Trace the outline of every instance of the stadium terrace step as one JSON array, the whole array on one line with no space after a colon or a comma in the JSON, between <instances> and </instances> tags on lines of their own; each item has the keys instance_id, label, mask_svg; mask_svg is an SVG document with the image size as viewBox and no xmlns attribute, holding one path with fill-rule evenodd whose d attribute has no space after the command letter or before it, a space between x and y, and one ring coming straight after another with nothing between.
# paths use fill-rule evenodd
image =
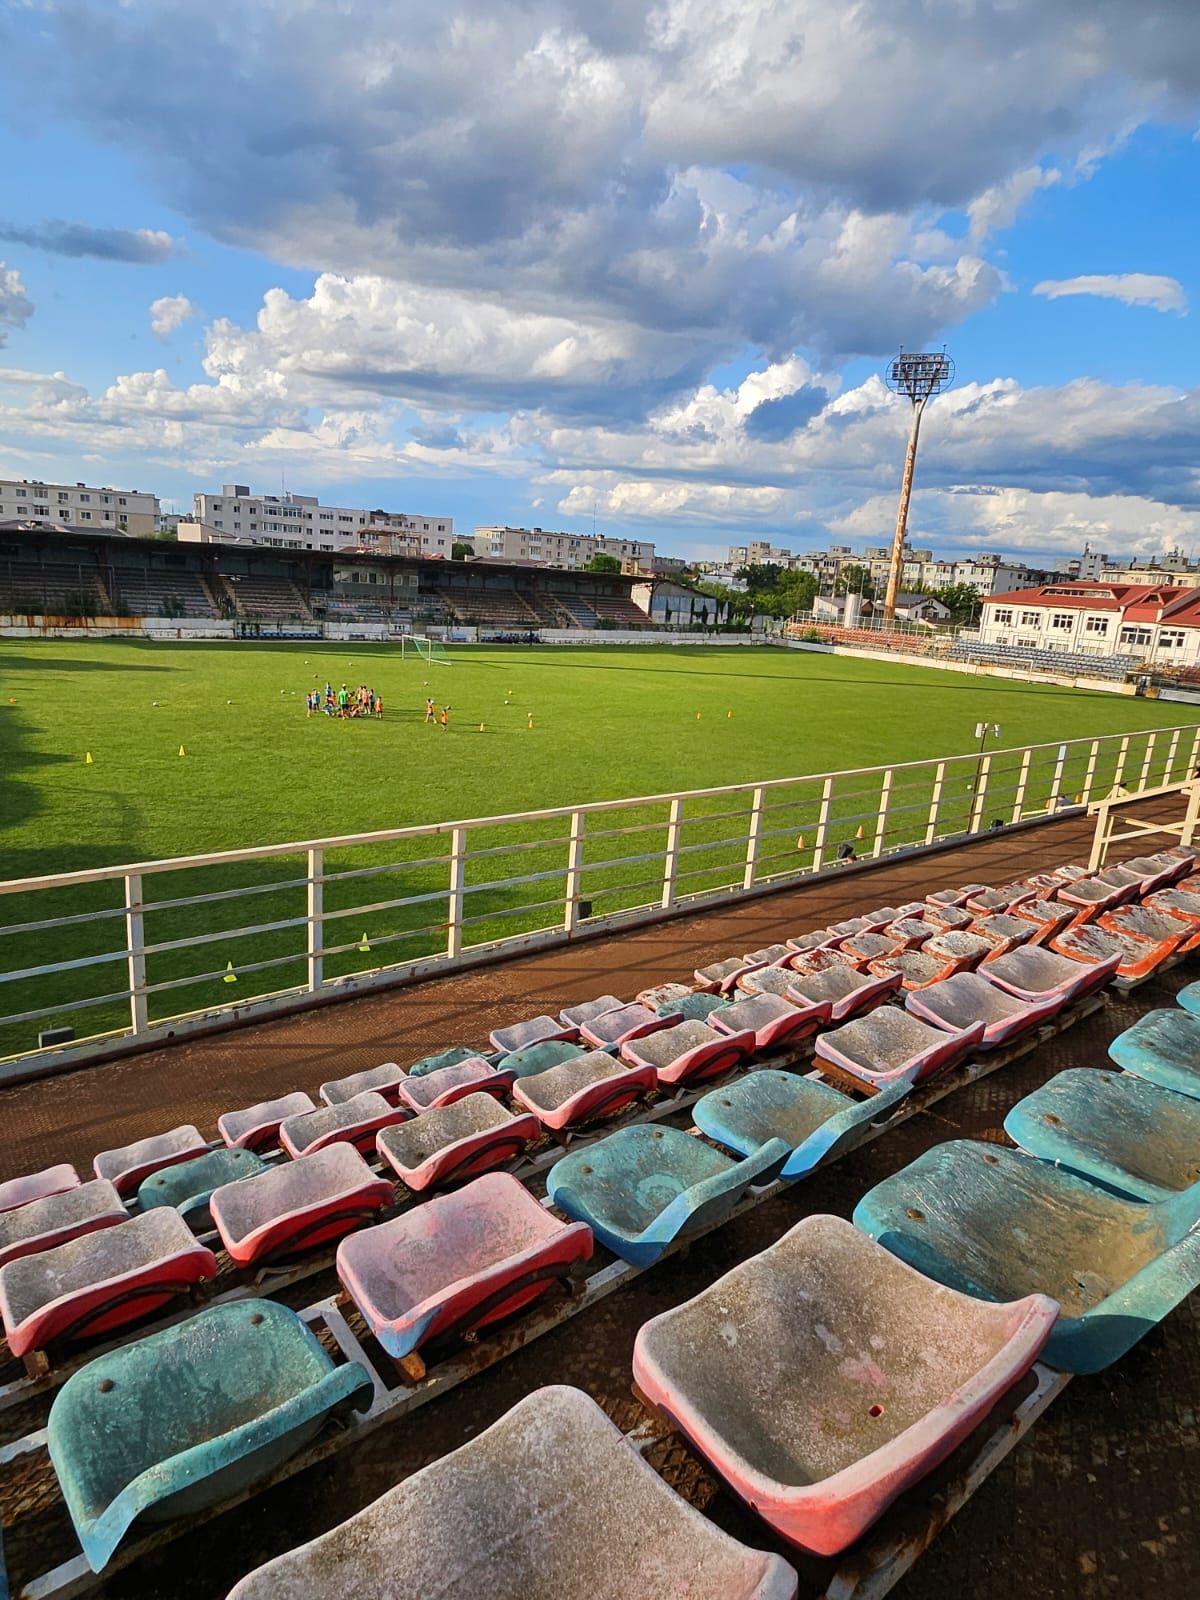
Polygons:
<instances>
[{"instance_id":1,"label":"stadium terrace step","mask_svg":"<svg viewBox=\"0 0 1200 1600\"><path fill-rule=\"evenodd\" d=\"M897 976L904 991L924 988L939 983L959 969L961 963L956 959L945 959L922 950L902 950L871 961L866 966L869 973L882 978Z\"/></svg>"},{"instance_id":2,"label":"stadium terrace step","mask_svg":"<svg viewBox=\"0 0 1200 1600\"><path fill-rule=\"evenodd\" d=\"M80 1179L73 1165L63 1163L32 1174L25 1175L0 1184L0 1215L31 1203L62 1193L79 1186Z\"/></svg>"},{"instance_id":3,"label":"stadium terrace step","mask_svg":"<svg viewBox=\"0 0 1200 1600\"><path fill-rule=\"evenodd\" d=\"M214 1190L228 1183L255 1176L266 1169L266 1164L256 1153L243 1148L213 1150L207 1154L158 1172L143 1181L137 1192L138 1208L145 1212L165 1206L174 1207L194 1232L205 1233L213 1226L208 1203Z\"/></svg>"},{"instance_id":4,"label":"stadium terrace step","mask_svg":"<svg viewBox=\"0 0 1200 1600\"><path fill-rule=\"evenodd\" d=\"M1122 1199L1050 1163L998 1145L953 1141L936 1147L870 1191L855 1208L854 1224L930 1278L990 1301L1034 1293L1048 1295L1060 1305L1060 1317L1045 1347L1049 1364L1074 1374L1099 1371L1120 1357L1200 1284L1200 1232L1189 1232L1200 1217L1200 1190L1194 1188L1154 1206Z\"/></svg>"},{"instance_id":5,"label":"stadium terrace step","mask_svg":"<svg viewBox=\"0 0 1200 1600\"><path fill-rule=\"evenodd\" d=\"M294 1159L310 1154L336 1143L348 1143L365 1155L374 1153L375 1135L380 1129L408 1119L413 1113L409 1106L392 1104L379 1093L368 1090L348 1100L331 1106L326 1105L283 1120L279 1130L280 1144L287 1154ZM419 1080L427 1085L432 1079Z\"/></svg>"},{"instance_id":6,"label":"stadium terrace step","mask_svg":"<svg viewBox=\"0 0 1200 1600\"><path fill-rule=\"evenodd\" d=\"M1200 1102L1130 1074L1097 1069L1068 1069L1017 1103L1005 1117L1004 1130L1022 1150L1084 1176L1126 1198L1155 1202L1200 1183Z\"/></svg>"},{"instance_id":7,"label":"stadium terrace step","mask_svg":"<svg viewBox=\"0 0 1200 1600\"><path fill-rule=\"evenodd\" d=\"M378 1066L361 1071L336 1080L331 1080L321 1084L318 1092L321 1100L327 1107L342 1104L367 1091L377 1092L392 1105L399 1103L400 1088L407 1074L395 1062L385 1062Z\"/></svg>"},{"instance_id":8,"label":"stadium terrace step","mask_svg":"<svg viewBox=\"0 0 1200 1600\"><path fill-rule=\"evenodd\" d=\"M214 1253L198 1244L182 1218L169 1207L137 1216L34 1255L25 1256L0 1267L0 1312L12 1354L21 1357L60 1342L89 1337L144 1319L176 1295L217 1274Z\"/></svg>"},{"instance_id":9,"label":"stadium terrace step","mask_svg":"<svg viewBox=\"0 0 1200 1600\"><path fill-rule=\"evenodd\" d=\"M1039 946L1024 945L985 959L979 971L987 980L1020 999L1037 1002L1053 996L1060 1002L1059 1009L1075 1004L1091 993L1106 985L1115 976L1120 958L1117 953L1091 966Z\"/></svg>"},{"instance_id":10,"label":"stadium terrace step","mask_svg":"<svg viewBox=\"0 0 1200 1600\"><path fill-rule=\"evenodd\" d=\"M158 1170L206 1153L209 1147L195 1126L182 1125L165 1133L148 1137L121 1148L100 1152L94 1157L93 1166L96 1177L110 1180L123 1198L134 1193L143 1179Z\"/></svg>"},{"instance_id":11,"label":"stadium terrace step","mask_svg":"<svg viewBox=\"0 0 1200 1600\"><path fill-rule=\"evenodd\" d=\"M315 1110L316 1104L306 1092L294 1092L238 1111L225 1113L218 1118L217 1128L227 1147L247 1149L258 1152L278 1147L280 1126L285 1119Z\"/></svg>"},{"instance_id":12,"label":"stadium terrace step","mask_svg":"<svg viewBox=\"0 0 1200 1600\"><path fill-rule=\"evenodd\" d=\"M770 1140L750 1157L736 1162L680 1129L669 1126L635 1125L618 1130L584 1149L562 1157L547 1173L547 1196L560 1211L589 1225L596 1239L621 1258L642 1269L653 1264L674 1241L702 1228L712 1227L728 1216L751 1185L769 1182L768 1173L778 1171L789 1152L783 1140Z\"/></svg>"},{"instance_id":13,"label":"stadium terrace step","mask_svg":"<svg viewBox=\"0 0 1200 1600\"><path fill-rule=\"evenodd\" d=\"M428 1073L415 1080L409 1078L401 1085L400 1092L403 1104L417 1114L435 1107L448 1105L473 1093L479 1092L497 1096L502 1095L514 1081L511 1072L499 1070L483 1057L476 1054Z\"/></svg>"},{"instance_id":14,"label":"stadium terrace step","mask_svg":"<svg viewBox=\"0 0 1200 1600\"><path fill-rule=\"evenodd\" d=\"M366 1409L373 1389L368 1374L355 1362L336 1366L294 1311L263 1299L211 1307L178 1325L104 1354L70 1377L54 1401L48 1425L48 1448L82 1549L93 1570L100 1573L137 1519L160 1522L204 1509L265 1476L314 1437L329 1416L348 1408Z\"/></svg>"},{"instance_id":15,"label":"stadium terrace step","mask_svg":"<svg viewBox=\"0 0 1200 1600\"><path fill-rule=\"evenodd\" d=\"M969 930L975 936L988 942L998 954L1029 942L1033 939L1036 929L1030 921L1008 913L992 913L979 916Z\"/></svg>"},{"instance_id":16,"label":"stadium terrace step","mask_svg":"<svg viewBox=\"0 0 1200 1600\"><path fill-rule=\"evenodd\" d=\"M484 1173L513 1159L542 1134L540 1124L532 1114L514 1115L488 1094L475 1093L448 1105L430 1110L406 1123L382 1129L375 1142L379 1155L389 1164L409 1189L422 1192Z\"/></svg>"},{"instance_id":17,"label":"stadium terrace step","mask_svg":"<svg viewBox=\"0 0 1200 1600\"><path fill-rule=\"evenodd\" d=\"M516 1079L535 1074L588 1053L586 1047L560 1040L552 1040L527 1046L504 1055L497 1064L499 1071L511 1074Z\"/></svg>"},{"instance_id":18,"label":"stadium terrace step","mask_svg":"<svg viewBox=\"0 0 1200 1600\"><path fill-rule=\"evenodd\" d=\"M421 1077L449 1066L456 1065L464 1061L478 1057L479 1052L464 1046L453 1046L442 1051L420 1059L407 1068L407 1078Z\"/></svg>"},{"instance_id":19,"label":"stadium terrace step","mask_svg":"<svg viewBox=\"0 0 1200 1600\"><path fill-rule=\"evenodd\" d=\"M1097 923L1072 925L1049 940L1050 950L1083 963L1102 963L1115 956L1118 962L1114 979L1118 987L1134 984L1145 979L1175 953L1181 940L1176 935L1156 943L1129 933L1105 929Z\"/></svg>"},{"instance_id":20,"label":"stadium terrace step","mask_svg":"<svg viewBox=\"0 0 1200 1600\"><path fill-rule=\"evenodd\" d=\"M1111 1060L1126 1071L1166 1088L1200 1100L1200 1015L1195 1014L1189 1009L1164 1008L1148 1012L1111 1042L1108 1051ZM1175 996L1183 1005L1200 1003L1200 984L1192 984Z\"/></svg>"},{"instance_id":21,"label":"stadium terrace step","mask_svg":"<svg viewBox=\"0 0 1200 1600\"><path fill-rule=\"evenodd\" d=\"M845 963L811 973L797 971L786 996L806 1005L828 1005L830 1009L830 1022L839 1023L870 1009L901 989L901 976L898 972L885 976L860 972Z\"/></svg>"},{"instance_id":22,"label":"stadium terrace step","mask_svg":"<svg viewBox=\"0 0 1200 1600\"><path fill-rule=\"evenodd\" d=\"M678 1011L660 1015L643 1006L631 1004L607 1011L582 1024L580 1031L581 1038L598 1050L611 1046L619 1047L634 1040L682 1022L683 1018Z\"/></svg>"},{"instance_id":23,"label":"stadium terrace step","mask_svg":"<svg viewBox=\"0 0 1200 1600\"><path fill-rule=\"evenodd\" d=\"M606 1051L593 1051L540 1073L522 1078L513 1086L512 1097L535 1115L543 1126L560 1133L579 1128L603 1116L612 1115L657 1088L657 1072L652 1066L628 1067Z\"/></svg>"},{"instance_id":24,"label":"stadium terrace step","mask_svg":"<svg viewBox=\"0 0 1200 1600\"><path fill-rule=\"evenodd\" d=\"M948 931L963 930L968 928L974 916L960 905L949 903L939 903L931 900L926 902L924 920L931 924L933 928Z\"/></svg>"},{"instance_id":25,"label":"stadium terrace step","mask_svg":"<svg viewBox=\"0 0 1200 1600\"><path fill-rule=\"evenodd\" d=\"M399 1361L425 1346L472 1330L512 1314L564 1278L574 1263L592 1257L591 1231L581 1223L565 1224L551 1214L512 1175L492 1173L342 1241L337 1254L338 1277L386 1353Z\"/></svg>"},{"instance_id":26,"label":"stadium terrace step","mask_svg":"<svg viewBox=\"0 0 1200 1600\"><path fill-rule=\"evenodd\" d=\"M127 1221L128 1214L116 1189L108 1180L97 1180L55 1193L0 1214L0 1264L40 1252L73 1239Z\"/></svg>"},{"instance_id":27,"label":"stadium terrace step","mask_svg":"<svg viewBox=\"0 0 1200 1600\"><path fill-rule=\"evenodd\" d=\"M1023 900L1013 907L1012 914L1017 919L1031 922L1035 930L1031 943L1037 945L1043 944L1072 921L1074 913L1072 908L1050 899L1035 898L1028 900Z\"/></svg>"},{"instance_id":28,"label":"stadium terrace step","mask_svg":"<svg viewBox=\"0 0 1200 1600\"><path fill-rule=\"evenodd\" d=\"M779 1172L764 1175L764 1182L778 1177L790 1183L808 1175L850 1150L888 1120L909 1093L910 1084L900 1079L864 1100L855 1100L816 1079L773 1069L763 1069L703 1096L693 1108L693 1122L706 1136L742 1157L751 1156L772 1139L784 1141L790 1151Z\"/></svg>"},{"instance_id":29,"label":"stadium terrace step","mask_svg":"<svg viewBox=\"0 0 1200 1600\"><path fill-rule=\"evenodd\" d=\"M394 1201L393 1184L373 1174L360 1154L349 1144L334 1144L312 1155L271 1168L256 1177L224 1186L212 1193L210 1204L213 1220L226 1251L237 1265L249 1269L308 1251L343 1234Z\"/></svg>"},{"instance_id":30,"label":"stadium terrace step","mask_svg":"<svg viewBox=\"0 0 1200 1600\"><path fill-rule=\"evenodd\" d=\"M788 1046L795 1046L829 1023L830 1009L829 1003L805 1003L783 997L785 992L758 993L719 1008L707 1019L709 1027L723 1034L738 1034L748 1029L753 1035L752 1053L765 1053ZM789 984L794 976L789 970L786 974Z\"/></svg>"},{"instance_id":31,"label":"stadium terrace step","mask_svg":"<svg viewBox=\"0 0 1200 1600\"><path fill-rule=\"evenodd\" d=\"M654 1068L659 1087L696 1084L721 1077L743 1064L755 1048L755 1035L751 1029L727 1032L692 1019L630 1041L621 1047L621 1057L633 1067L650 1066Z\"/></svg>"},{"instance_id":32,"label":"stadium terrace step","mask_svg":"<svg viewBox=\"0 0 1200 1600\"><path fill-rule=\"evenodd\" d=\"M939 1028L960 1030L977 1021L984 1023L984 1033L976 1049L987 1051L1007 1045L1052 1019L1062 1007L1055 996L1035 1001L1023 1000L987 981L975 972L963 971L951 975L941 983L919 991L910 991L905 998L905 1007L917 1017Z\"/></svg>"},{"instance_id":33,"label":"stadium terrace step","mask_svg":"<svg viewBox=\"0 0 1200 1600\"><path fill-rule=\"evenodd\" d=\"M559 1014L560 1020L566 1025L577 1029L586 1023L602 1015L607 1011L621 1008L626 1002L613 995L605 994L594 999L561 1010Z\"/></svg>"},{"instance_id":34,"label":"stadium terrace step","mask_svg":"<svg viewBox=\"0 0 1200 1600\"><path fill-rule=\"evenodd\" d=\"M645 1323L636 1337L633 1364L637 1385L742 1498L784 1538L820 1555L836 1555L860 1537L897 1497L950 1455L1034 1362L1054 1322L1056 1306L1040 1294L993 1306L930 1282L838 1218L816 1214L800 1222L767 1250L736 1267L699 1295Z\"/></svg>"},{"instance_id":35,"label":"stadium terrace step","mask_svg":"<svg viewBox=\"0 0 1200 1600\"><path fill-rule=\"evenodd\" d=\"M525 1046L541 1042L558 1041L574 1042L578 1037L578 1028L572 1024L565 1024L547 1015L541 1015L511 1026L492 1030L489 1037L493 1050L509 1053Z\"/></svg>"},{"instance_id":36,"label":"stadium terrace step","mask_svg":"<svg viewBox=\"0 0 1200 1600\"><path fill-rule=\"evenodd\" d=\"M994 944L973 931L950 929L943 932L935 934L926 941L922 953L946 964L951 964L956 971L973 969L996 948Z\"/></svg>"},{"instance_id":37,"label":"stadium terrace step","mask_svg":"<svg viewBox=\"0 0 1200 1600\"><path fill-rule=\"evenodd\" d=\"M817 1037L815 1047L818 1066L823 1061L870 1084L881 1085L901 1079L913 1084L950 1069L978 1047L986 1030L981 1020L951 1032L943 1027L932 1027L896 1006L888 1005Z\"/></svg>"},{"instance_id":38,"label":"stadium terrace step","mask_svg":"<svg viewBox=\"0 0 1200 1600\"><path fill-rule=\"evenodd\" d=\"M538 1390L465 1445L418 1472L346 1523L254 1571L233 1590L228 1600L294 1600L319 1594L323 1600L354 1600L396 1592L399 1573L406 1595L486 1595L489 1600L629 1600L650 1595L671 1600L795 1600L796 1574L781 1557L755 1552L726 1535L684 1501L643 1461L593 1401L577 1389L556 1386Z\"/></svg>"}]
</instances>

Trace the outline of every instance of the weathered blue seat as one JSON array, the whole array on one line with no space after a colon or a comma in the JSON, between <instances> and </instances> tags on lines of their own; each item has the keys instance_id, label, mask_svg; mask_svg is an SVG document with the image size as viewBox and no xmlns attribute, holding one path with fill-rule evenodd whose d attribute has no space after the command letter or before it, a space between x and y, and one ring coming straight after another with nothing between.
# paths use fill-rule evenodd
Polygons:
<instances>
[{"instance_id":1,"label":"weathered blue seat","mask_svg":"<svg viewBox=\"0 0 1200 1600\"><path fill-rule=\"evenodd\" d=\"M519 1048L501 1056L498 1065L500 1071L513 1074L516 1079L537 1074L587 1053L587 1047L563 1040L546 1040Z\"/></svg>"},{"instance_id":2,"label":"weathered blue seat","mask_svg":"<svg viewBox=\"0 0 1200 1600\"><path fill-rule=\"evenodd\" d=\"M1117 1065L1135 1075L1194 1098L1200 1098L1200 1017L1176 1008L1165 1008L1148 1012L1110 1043L1108 1054Z\"/></svg>"},{"instance_id":3,"label":"weathered blue seat","mask_svg":"<svg viewBox=\"0 0 1200 1600\"><path fill-rule=\"evenodd\" d=\"M1185 1010L1194 1015L1200 1015L1200 981L1196 981L1181 988L1176 994L1176 1003Z\"/></svg>"},{"instance_id":4,"label":"weathered blue seat","mask_svg":"<svg viewBox=\"0 0 1200 1600\"><path fill-rule=\"evenodd\" d=\"M1022 1149L1080 1174L1127 1198L1158 1202L1200 1182L1200 1102L1133 1075L1098 1069L1065 1070L1016 1104L1005 1119L1004 1129Z\"/></svg>"},{"instance_id":5,"label":"weathered blue seat","mask_svg":"<svg viewBox=\"0 0 1200 1600\"><path fill-rule=\"evenodd\" d=\"M1075 1373L1097 1372L1120 1357L1200 1284L1200 1232L1189 1231L1200 1217L1200 1193L1193 1189L1156 1204L1130 1201L1110 1194L1073 1173L1006 1147L956 1140L933 1148L867 1193L853 1212L855 1225L923 1273L949 1286L987 1300L1006 1301L1037 1291L1059 1302L1060 1317L1046 1346L1045 1359L1053 1366Z\"/></svg>"},{"instance_id":6,"label":"weathered blue seat","mask_svg":"<svg viewBox=\"0 0 1200 1600\"><path fill-rule=\"evenodd\" d=\"M783 1141L791 1150L778 1172L766 1173L761 1181L778 1177L790 1182L806 1176L851 1149L879 1125L887 1121L911 1089L906 1079L890 1084L876 1095L857 1101L816 1079L778 1070L758 1070L729 1085L712 1091L698 1101L691 1112L696 1126L710 1138L743 1157L750 1157L770 1141Z\"/></svg>"},{"instance_id":7,"label":"weathered blue seat","mask_svg":"<svg viewBox=\"0 0 1200 1600\"><path fill-rule=\"evenodd\" d=\"M161 1521L209 1506L264 1476L306 1443L334 1410L366 1407L373 1389L368 1375L357 1362L336 1366L294 1311L269 1301L243 1300L210 1308L183 1323L100 1356L71 1376L56 1397L48 1423L48 1449L83 1550L94 1571L101 1571L137 1517Z\"/></svg>"},{"instance_id":8,"label":"weathered blue seat","mask_svg":"<svg viewBox=\"0 0 1200 1600\"><path fill-rule=\"evenodd\" d=\"M790 1151L782 1140L770 1140L745 1161L734 1161L678 1128L637 1125L619 1130L588 1147L559 1159L547 1175L547 1193L553 1204L568 1215L589 1224L596 1238L620 1257L641 1268L654 1263L675 1239L724 1220L751 1184L767 1182L769 1174L778 1170Z\"/></svg>"},{"instance_id":9,"label":"weathered blue seat","mask_svg":"<svg viewBox=\"0 0 1200 1600\"><path fill-rule=\"evenodd\" d=\"M137 1191L138 1207L144 1211L164 1206L173 1206L195 1232L204 1232L213 1226L208 1204L211 1194L222 1185L256 1175L266 1169L266 1163L249 1148L216 1149L204 1156L156 1172L142 1182Z\"/></svg>"},{"instance_id":10,"label":"weathered blue seat","mask_svg":"<svg viewBox=\"0 0 1200 1600\"><path fill-rule=\"evenodd\" d=\"M464 1046L453 1046L439 1052L422 1058L410 1065L407 1070L407 1077L419 1077L477 1056L480 1052Z\"/></svg>"}]
</instances>

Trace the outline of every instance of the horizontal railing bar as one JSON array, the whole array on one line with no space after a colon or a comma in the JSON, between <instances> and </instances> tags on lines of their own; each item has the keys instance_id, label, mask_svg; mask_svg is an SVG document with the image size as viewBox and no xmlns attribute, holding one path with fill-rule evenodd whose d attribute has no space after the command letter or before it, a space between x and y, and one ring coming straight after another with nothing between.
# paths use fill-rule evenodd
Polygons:
<instances>
[{"instance_id":1,"label":"horizontal railing bar","mask_svg":"<svg viewBox=\"0 0 1200 1600\"><path fill-rule=\"evenodd\" d=\"M123 917L127 914L125 905L23 923L12 924L0 927L0 939L70 926L95 922L104 918Z\"/></svg>"},{"instance_id":2,"label":"horizontal railing bar","mask_svg":"<svg viewBox=\"0 0 1200 1600\"><path fill-rule=\"evenodd\" d=\"M306 926L309 920L305 915L247 927L217 930L209 933L195 934L186 938L147 944L135 948L132 954L147 956L225 941L237 940L271 932Z\"/></svg>"},{"instance_id":3,"label":"horizontal railing bar","mask_svg":"<svg viewBox=\"0 0 1200 1600\"><path fill-rule=\"evenodd\" d=\"M143 914L147 916L160 911L185 908L278 891L282 892L307 886L308 877L301 877L262 884L212 891L193 896L187 896L143 902ZM124 907L119 913L124 915Z\"/></svg>"},{"instance_id":4,"label":"horizontal railing bar","mask_svg":"<svg viewBox=\"0 0 1200 1600\"><path fill-rule=\"evenodd\" d=\"M565 904L564 898L560 897L554 900L504 908L494 911L475 914L461 918L462 926L494 921L504 918L541 910L554 910L561 911Z\"/></svg>"},{"instance_id":5,"label":"horizontal railing bar","mask_svg":"<svg viewBox=\"0 0 1200 1600\"><path fill-rule=\"evenodd\" d=\"M394 872L411 872L428 868L445 867L451 859L447 854L442 856L418 858L414 860L360 868L340 870L332 872L326 871L319 875L318 881L326 884L381 875ZM305 878L301 883L308 883Z\"/></svg>"},{"instance_id":6,"label":"horizontal railing bar","mask_svg":"<svg viewBox=\"0 0 1200 1600\"><path fill-rule=\"evenodd\" d=\"M7 1026L51 1016L61 1016L79 1010L107 1004L128 1003L132 991L127 989L106 995L90 997L76 998L53 1005L46 1006L20 1013L4 1016L0 1021Z\"/></svg>"},{"instance_id":7,"label":"horizontal railing bar","mask_svg":"<svg viewBox=\"0 0 1200 1600\"><path fill-rule=\"evenodd\" d=\"M347 907L323 910L323 919L329 921L345 918L357 918L361 915L374 914L384 911L399 909L410 905L427 904L434 901L446 900L448 896L448 889L443 887L416 895L403 897L387 901ZM309 918L304 918L300 921L307 922Z\"/></svg>"}]
</instances>

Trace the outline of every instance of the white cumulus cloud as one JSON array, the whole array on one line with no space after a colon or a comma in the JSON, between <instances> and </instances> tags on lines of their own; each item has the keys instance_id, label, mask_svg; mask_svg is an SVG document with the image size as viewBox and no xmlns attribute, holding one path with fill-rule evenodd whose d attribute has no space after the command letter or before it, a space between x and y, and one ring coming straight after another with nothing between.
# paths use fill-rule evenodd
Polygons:
<instances>
[{"instance_id":1,"label":"white cumulus cloud","mask_svg":"<svg viewBox=\"0 0 1200 1600\"><path fill-rule=\"evenodd\" d=\"M151 328L155 337L164 341L187 321L201 316L199 310L185 294L159 297L150 304L149 311Z\"/></svg>"},{"instance_id":2,"label":"white cumulus cloud","mask_svg":"<svg viewBox=\"0 0 1200 1600\"><path fill-rule=\"evenodd\" d=\"M35 311L34 304L27 295L22 278L16 269L7 267L4 261L0 260L0 347L5 341L4 327L22 328Z\"/></svg>"},{"instance_id":3,"label":"white cumulus cloud","mask_svg":"<svg viewBox=\"0 0 1200 1600\"><path fill-rule=\"evenodd\" d=\"M1187 315L1187 298L1182 285L1174 277L1136 272L1116 274L1087 274L1061 280L1044 280L1035 285L1033 294L1052 299L1074 296L1092 296L1114 299L1129 305L1148 307L1161 312L1175 312L1181 315Z\"/></svg>"}]
</instances>

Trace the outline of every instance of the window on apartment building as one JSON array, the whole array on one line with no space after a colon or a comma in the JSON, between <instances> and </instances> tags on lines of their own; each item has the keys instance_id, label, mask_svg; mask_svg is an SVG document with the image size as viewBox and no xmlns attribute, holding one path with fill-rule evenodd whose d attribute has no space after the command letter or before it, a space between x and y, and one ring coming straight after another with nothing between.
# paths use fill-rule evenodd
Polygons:
<instances>
[{"instance_id":1,"label":"window on apartment building","mask_svg":"<svg viewBox=\"0 0 1200 1600\"><path fill-rule=\"evenodd\" d=\"M57 499L60 504L68 501L69 496L67 492L60 491L57 495Z\"/></svg>"},{"instance_id":2,"label":"window on apartment building","mask_svg":"<svg viewBox=\"0 0 1200 1600\"><path fill-rule=\"evenodd\" d=\"M61 519L66 520L68 519L70 514L68 509L64 508L59 510L59 515Z\"/></svg>"},{"instance_id":3,"label":"window on apartment building","mask_svg":"<svg viewBox=\"0 0 1200 1600\"><path fill-rule=\"evenodd\" d=\"M1121 644L1142 646L1149 645L1151 638L1151 632L1150 627L1126 625L1121 628L1119 639Z\"/></svg>"},{"instance_id":4,"label":"window on apartment building","mask_svg":"<svg viewBox=\"0 0 1200 1600\"><path fill-rule=\"evenodd\" d=\"M223 509L223 503L220 501L215 501L214 500L212 510L219 510Z\"/></svg>"},{"instance_id":5,"label":"window on apartment building","mask_svg":"<svg viewBox=\"0 0 1200 1600\"><path fill-rule=\"evenodd\" d=\"M1040 624L1040 619L1039 614L1035 611L1021 611L1019 619L1019 625L1025 627L1032 627L1037 628Z\"/></svg>"},{"instance_id":6,"label":"window on apartment building","mask_svg":"<svg viewBox=\"0 0 1200 1600\"><path fill-rule=\"evenodd\" d=\"M25 498L27 492L25 488L21 487L17 487L15 492L18 498Z\"/></svg>"},{"instance_id":7,"label":"window on apartment building","mask_svg":"<svg viewBox=\"0 0 1200 1600\"><path fill-rule=\"evenodd\" d=\"M113 498L108 494L103 494L101 497L103 504L111 504Z\"/></svg>"},{"instance_id":8,"label":"window on apartment building","mask_svg":"<svg viewBox=\"0 0 1200 1600\"><path fill-rule=\"evenodd\" d=\"M258 523L249 523L249 531L253 532L258 531Z\"/></svg>"},{"instance_id":9,"label":"window on apartment building","mask_svg":"<svg viewBox=\"0 0 1200 1600\"><path fill-rule=\"evenodd\" d=\"M214 520L214 525L218 528L223 528L223 522L219 517Z\"/></svg>"},{"instance_id":10,"label":"window on apartment building","mask_svg":"<svg viewBox=\"0 0 1200 1600\"><path fill-rule=\"evenodd\" d=\"M113 514L110 510L103 513L103 519L107 522L111 522L113 519Z\"/></svg>"},{"instance_id":11,"label":"window on apartment building","mask_svg":"<svg viewBox=\"0 0 1200 1600\"><path fill-rule=\"evenodd\" d=\"M1019 648L1038 648L1038 640L1035 638L1021 638L1017 641Z\"/></svg>"},{"instance_id":12,"label":"window on apartment building","mask_svg":"<svg viewBox=\"0 0 1200 1600\"><path fill-rule=\"evenodd\" d=\"M91 520L91 511L82 511L79 513L81 520Z\"/></svg>"},{"instance_id":13,"label":"window on apartment building","mask_svg":"<svg viewBox=\"0 0 1200 1600\"><path fill-rule=\"evenodd\" d=\"M90 494L81 492L79 495L79 501L82 503L90 502Z\"/></svg>"},{"instance_id":14,"label":"window on apartment building","mask_svg":"<svg viewBox=\"0 0 1200 1600\"><path fill-rule=\"evenodd\" d=\"M1074 618L1073 613L1053 613L1051 616L1050 625L1052 629L1069 631L1073 628Z\"/></svg>"},{"instance_id":15,"label":"window on apartment building","mask_svg":"<svg viewBox=\"0 0 1200 1600\"><path fill-rule=\"evenodd\" d=\"M1163 649L1172 649L1181 648L1185 641L1185 633L1181 630L1160 630L1158 638L1159 647Z\"/></svg>"},{"instance_id":16,"label":"window on apartment building","mask_svg":"<svg viewBox=\"0 0 1200 1600\"><path fill-rule=\"evenodd\" d=\"M1106 635L1108 631L1108 618L1089 616L1085 620L1085 632L1095 634Z\"/></svg>"},{"instance_id":17,"label":"window on apartment building","mask_svg":"<svg viewBox=\"0 0 1200 1600\"><path fill-rule=\"evenodd\" d=\"M332 552L335 547L331 544L321 544L319 548L324 552Z\"/></svg>"},{"instance_id":18,"label":"window on apartment building","mask_svg":"<svg viewBox=\"0 0 1200 1600\"><path fill-rule=\"evenodd\" d=\"M1010 609L998 609L993 612L992 620L996 625L1011 625L1013 620L1013 611Z\"/></svg>"},{"instance_id":19,"label":"window on apartment building","mask_svg":"<svg viewBox=\"0 0 1200 1600\"><path fill-rule=\"evenodd\" d=\"M118 497L118 506L125 506L127 503L126 497Z\"/></svg>"}]
</instances>

